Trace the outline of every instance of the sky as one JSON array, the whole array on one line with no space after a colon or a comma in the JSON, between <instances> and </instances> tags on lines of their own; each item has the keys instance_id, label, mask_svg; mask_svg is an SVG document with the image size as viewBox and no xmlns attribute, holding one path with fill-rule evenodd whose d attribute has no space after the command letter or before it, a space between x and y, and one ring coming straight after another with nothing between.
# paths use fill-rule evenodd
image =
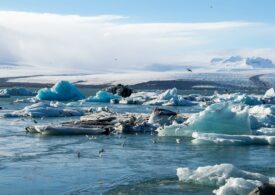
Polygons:
<instances>
[{"instance_id":1,"label":"sky","mask_svg":"<svg viewBox=\"0 0 275 195\"><path fill-rule=\"evenodd\" d=\"M207 66L213 57L222 57L234 55L240 55L245 57L258 56L275 60L275 11L275 1L269 0L232 0L228 1L220 0L115 0L49 0L45 1L33 0L12 0L10 1L0 1L0 64L27 64L52 69L59 68L73 70L96 72L100 71L133 70L145 69L155 64L182 65L195 65L199 64Z\"/></svg>"}]
</instances>

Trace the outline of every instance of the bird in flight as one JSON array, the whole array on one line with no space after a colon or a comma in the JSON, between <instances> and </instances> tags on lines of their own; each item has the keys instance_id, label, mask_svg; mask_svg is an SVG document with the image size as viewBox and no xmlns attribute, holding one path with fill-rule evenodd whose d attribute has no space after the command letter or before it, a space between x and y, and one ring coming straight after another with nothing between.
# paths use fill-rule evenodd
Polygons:
<instances>
[{"instance_id":1,"label":"bird in flight","mask_svg":"<svg viewBox=\"0 0 275 195\"><path fill-rule=\"evenodd\" d=\"M187 71L191 72L193 71L189 68L187 68Z\"/></svg>"}]
</instances>

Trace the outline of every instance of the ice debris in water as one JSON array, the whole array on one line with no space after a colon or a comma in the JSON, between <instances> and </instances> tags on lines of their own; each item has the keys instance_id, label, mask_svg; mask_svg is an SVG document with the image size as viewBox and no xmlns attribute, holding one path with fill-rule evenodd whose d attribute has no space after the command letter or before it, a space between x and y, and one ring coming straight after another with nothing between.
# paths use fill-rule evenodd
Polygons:
<instances>
[{"instance_id":1,"label":"ice debris in water","mask_svg":"<svg viewBox=\"0 0 275 195\"><path fill-rule=\"evenodd\" d=\"M263 136L249 135L228 135L224 134L206 133L200 133L194 132L192 135L193 138L192 143L199 144L211 144L213 143L221 145L249 145L253 144L260 145L275 145L275 136L269 136L261 135Z\"/></svg>"},{"instance_id":2,"label":"ice debris in water","mask_svg":"<svg viewBox=\"0 0 275 195\"><path fill-rule=\"evenodd\" d=\"M216 103L227 101L225 102L241 103L247 105L259 105L263 103L263 101L258 97L251 95L237 93L229 94L219 94L217 93L211 98L215 101L213 102L218 102Z\"/></svg>"},{"instance_id":3,"label":"ice debris in water","mask_svg":"<svg viewBox=\"0 0 275 195\"><path fill-rule=\"evenodd\" d=\"M184 97L177 94L177 90L178 89L175 88L167 90L158 96L157 98L150 101L143 103L146 105L156 105L173 106L191 106L195 104L191 101L184 98Z\"/></svg>"},{"instance_id":4,"label":"ice debris in water","mask_svg":"<svg viewBox=\"0 0 275 195\"><path fill-rule=\"evenodd\" d=\"M83 93L73 84L68 81L61 81L57 83L51 88L44 88L39 90L37 95L36 97L41 100L53 100L60 101L77 100L84 99L85 97Z\"/></svg>"},{"instance_id":5,"label":"ice debris in water","mask_svg":"<svg viewBox=\"0 0 275 195\"><path fill-rule=\"evenodd\" d=\"M56 117L75 116L80 116L84 115L84 111L76 109L67 108L63 107L59 107L54 105L47 104L49 103L40 102L40 103L33 104L29 106L27 106L23 109L18 111L15 111L11 113L8 113L4 114L4 117L25 117L27 116L36 118L39 117L39 118L44 117Z\"/></svg>"},{"instance_id":6,"label":"ice debris in water","mask_svg":"<svg viewBox=\"0 0 275 195\"><path fill-rule=\"evenodd\" d=\"M6 97L11 96L33 96L37 94L29 89L25 88L8 88L6 89L0 89L0 95L3 96L8 96Z\"/></svg>"},{"instance_id":7,"label":"ice debris in water","mask_svg":"<svg viewBox=\"0 0 275 195\"><path fill-rule=\"evenodd\" d=\"M250 192L256 187L269 182L273 179L264 175L257 173L250 172L239 169L231 164L219 164L219 165L199 167L195 170L192 170L188 168L177 168L177 174L179 181L187 183L192 183L202 185L218 187L218 189L214 190L213 193L220 195L226 194L231 195L235 194L246 195Z\"/></svg>"},{"instance_id":8,"label":"ice debris in water","mask_svg":"<svg viewBox=\"0 0 275 195\"><path fill-rule=\"evenodd\" d=\"M255 106L250 108L249 111L250 119L251 129L256 130L254 129L259 129L264 127L269 128L274 128L275 126L275 106L273 105L258 105L260 106Z\"/></svg>"},{"instance_id":9,"label":"ice debris in water","mask_svg":"<svg viewBox=\"0 0 275 195\"><path fill-rule=\"evenodd\" d=\"M270 98L275 97L275 93L274 88L269 88L271 89L267 90L263 97L266 98Z\"/></svg>"},{"instance_id":10,"label":"ice debris in water","mask_svg":"<svg viewBox=\"0 0 275 195\"><path fill-rule=\"evenodd\" d=\"M84 101L91 102L110 102L112 100L120 100L122 97L121 96L112 94L112 93L100 90L100 91L97 92L95 96L91 97L89 97Z\"/></svg>"}]
</instances>

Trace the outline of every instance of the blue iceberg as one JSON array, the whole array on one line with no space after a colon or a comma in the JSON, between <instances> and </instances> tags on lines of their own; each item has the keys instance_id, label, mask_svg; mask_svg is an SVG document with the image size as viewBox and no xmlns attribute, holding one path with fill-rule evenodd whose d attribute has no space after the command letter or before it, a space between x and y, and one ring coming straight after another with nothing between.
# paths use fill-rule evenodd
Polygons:
<instances>
[{"instance_id":1,"label":"blue iceberg","mask_svg":"<svg viewBox=\"0 0 275 195\"><path fill-rule=\"evenodd\" d=\"M85 98L85 95L73 84L68 81L61 81L57 83L51 88L44 88L39 90L38 93L36 97L41 100L50 100L61 101L76 100L80 100Z\"/></svg>"},{"instance_id":2,"label":"blue iceberg","mask_svg":"<svg viewBox=\"0 0 275 195\"><path fill-rule=\"evenodd\" d=\"M1 89L0 91L0 95L3 96L9 97L10 96L35 96L36 94L36 93L28 89L24 88L9 88L5 89Z\"/></svg>"},{"instance_id":3,"label":"blue iceberg","mask_svg":"<svg viewBox=\"0 0 275 195\"><path fill-rule=\"evenodd\" d=\"M94 97L90 97L85 100L88 102L110 102L112 100L121 100L122 98L121 96L112 94L112 93L100 90L101 91L98 91Z\"/></svg>"}]
</instances>

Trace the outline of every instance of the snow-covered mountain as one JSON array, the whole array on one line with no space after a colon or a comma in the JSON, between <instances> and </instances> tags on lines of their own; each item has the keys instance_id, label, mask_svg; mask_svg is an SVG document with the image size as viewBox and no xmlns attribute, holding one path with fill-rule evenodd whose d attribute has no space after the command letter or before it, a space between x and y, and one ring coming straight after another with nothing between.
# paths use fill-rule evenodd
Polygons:
<instances>
[{"instance_id":1,"label":"snow-covered mountain","mask_svg":"<svg viewBox=\"0 0 275 195\"><path fill-rule=\"evenodd\" d=\"M241 69L268 68L275 68L275 64L269 59L267 59L260 57L251 57L233 56L229 56L231 57L221 58L214 58L210 61L211 65L214 65L220 68L235 69Z\"/></svg>"}]
</instances>

